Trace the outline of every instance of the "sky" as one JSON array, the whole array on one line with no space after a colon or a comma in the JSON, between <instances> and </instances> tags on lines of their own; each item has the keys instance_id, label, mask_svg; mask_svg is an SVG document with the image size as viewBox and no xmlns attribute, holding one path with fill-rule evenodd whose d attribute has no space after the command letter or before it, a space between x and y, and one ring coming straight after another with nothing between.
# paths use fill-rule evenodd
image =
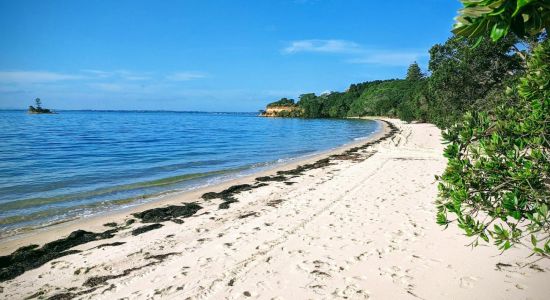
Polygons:
<instances>
[{"instance_id":1,"label":"sky","mask_svg":"<svg viewBox=\"0 0 550 300\"><path fill-rule=\"evenodd\" d=\"M266 104L282 97L297 98L300 94L312 92L344 91L350 84L380 79L403 78L409 64L416 60L426 72L429 56L428 51L433 44L445 42L450 36L454 17L461 6L457 0L403 0L385 1L363 0L235 0L228 1L184 0L177 1L104 0L0 0L0 109L25 109L37 97L41 98L44 107L56 109L134 110L221 111L252 112L264 108Z\"/></svg>"}]
</instances>

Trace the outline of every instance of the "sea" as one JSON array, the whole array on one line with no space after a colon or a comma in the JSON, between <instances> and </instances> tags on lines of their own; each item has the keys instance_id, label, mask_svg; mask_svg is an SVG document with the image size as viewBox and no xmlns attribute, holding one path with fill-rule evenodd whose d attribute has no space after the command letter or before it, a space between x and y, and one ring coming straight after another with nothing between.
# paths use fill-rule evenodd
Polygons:
<instances>
[{"instance_id":1,"label":"sea","mask_svg":"<svg viewBox=\"0 0 550 300\"><path fill-rule=\"evenodd\" d=\"M21 110L1 110L0 115L0 238L20 232L43 227L73 219L125 208L156 200L164 196L211 185L250 174L338 147L353 141L367 138L380 129L378 122L355 119L304 119L259 117L256 113L224 113L145 111L60 111L56 114L31 115Z\"/></svg>"}]
</instances>

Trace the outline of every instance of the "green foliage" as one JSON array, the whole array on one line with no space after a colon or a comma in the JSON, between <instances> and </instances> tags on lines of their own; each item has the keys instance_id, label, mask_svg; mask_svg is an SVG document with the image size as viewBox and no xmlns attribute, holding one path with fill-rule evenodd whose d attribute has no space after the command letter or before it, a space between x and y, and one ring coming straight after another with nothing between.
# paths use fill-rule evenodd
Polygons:
<instances>
[{"instance_id":1,"label":"green foliage","mask_svg":"<svg viewBox=\"0 0 550 300\"><path fill-rule=\"evenodd\" d=\"M476 40L452 37L443 44L437 44L431 48L429 66L432 76L426 77L416 62L409 66L405 80L382 80L353 84L344 92L334 92L318 96L312 93L301 95L297 105L302 110L280 115L309 118L339 118L371 115L380 116L398 117L406 121L432 122L443 128L447 127L462 119L464 112L469 110L490 111L499 103L504 94L504 87L515 83L524 70L524 62L513 50L518 40L512 36L502 39L498 44L486 40L473 47ZM295 104L284 98L279 101L268 105L268 107L278 103Z\"/></svg>"},{"instance_id":2,"label":"green foliage","mask_svg":"<svg viewBox=\"0 0 550 300\"><path fill-rule=\"evenodd\" d=\"M365 115L388 116L397 117L397 108L401 102L403 102L408 95L411 83L405 80L388 80L386 81L378 82L378 84L372 86L368 89L364 91L354 104L353 108L350 112L350 115L359 115L357 116Z\"/></svg>"},{"instance_id":3,"label":"green foliage","mask_svg":"<svg viewBox=\"0 0 550 300\"><path fill-rule=\"evenodd\" d=\"M407 91L405 100L401 102L397 108L397 116L402 120L409 122L414 120L422 122L427 122L430 109L428 100L430 96L428 93L428 87L429 79L422 79L413 83Z\"/></svg>"},{"instance_id":4,"label":"green foliage","mask_svg":"<svg viewBox=\"0 0 550 300\"><path fill-rule=\"evenodd\" d=\"M482 110L490 109L493 105L487 101L490 95L497 97L501 95L506 82L514 80L522 72L523 68L520 57L511 51L518 40L513 37L506 37L497 44L486 40L479 43L477 47L473 47L475 40L456 37L449 38L444 44L436 44L430 50L429 69L431 73L429 80L427 95L429 105L428 120L442 127L449 126L460 120L464 112L471 109Z\"/></svg>"},{"instance_id":5,"label":"green foliage","mask_svg":"<svg viewBox=\"0 0 550 300\"><path fill-rule=\"evenodd\" d=\"M302 117L302 111L298 109L294 109L292 110L283 110L277 113L277 117L281 117L292 118Z\"/></svg>"},{"instance_id":6,"label":"green foliage","mask_svg":"<svg viewBox=\"0 0 550 300\"><path fill-rule=\"evenodd\" d=\"M459 12L454 27L453 32L458 35L470 38L483 38L490 30L490 37L493 41L497 41L505 37L510 32L520 37L532 36L538 34L545 28L548 33L550 30L550 0L461 0L464 6Z\"/></svg>"},{"instance_id":7,"label":"green foliage","mask_svg":"<svg viewBox=\"0 0 550 300\"><path fill-rule=\"evenodd\" d=\"M524 68L521 58L512 50L518 39L507 37L497 44L485 40L476 47L472 47L475 40L453 37L443 44L436 44L430 51L429 69L432 75L426 78L417 63L410 64L405 80L382 80L353 84L346 92L334 92L318 96L312 93L301 95L297 105L302 110L281 115L308 118L339 118L371 115L380 116L398 117L406 121L432 122L441 127L446 127L460 120L465 111L472 109L487 111L494 108L503 94L504 86L515 81L522 73ZM267 106L278 104L295 105L293 101L284 98Z\"/></svg>"},{"instance_id":8,"label":"green foliage","mask_svg":"<svg viewBox=\"0 0 550 300\"><path fill-rule=\"evenodd\" d=\"M417 81L423 78L424 76L422 73L420 68L416 61L414 63L410 65L407 71L406 80L413 81Z\"/></svg>"},{"instance_id":9,"label":"green foliage","mask_svg":"<svg viewBox=\"0 0 550 300\"><path fill-rule=\"evenodd\" d=\"M281 99L275 102L270 103L266 106L269 107L286 106L296 106L294 99L281 98Z\"/></svg>"},{"instance_id":10,"label":"green foliage","mask_svg":"<svg viewBox=\"0 0 550 300\"><path fill-rule=\"evenodd\" d=\"M469 236L480 238L486 241L492 240L503 251L519 243L523 243L526 237L530 237L533 253L548 257L550 254L550 217L548 210L550 203L550 67L550 40L539 45L534 51L528 63L528 69L515 89L510 89L505 100L489 114L485 112L473 112L465 114L463 121L453 126L444 133L444 138L449 144L445 150L445 156L449 159L447 168L440 179L437 222L443 226L451 222L449 214L454 215L459 227Z\"/></svg>"},{"instance_id":11,"label":"green foliage","mask_svg":"<svg viewBox=\"0 0 550 300\"><path fill-rule=\"evenodd\" d=\"M300 99L298 103L298 104L303 110L303 117L308 118L313 118L320 117L321 115L322 108L323 104L320 99L318 99L316 95L314 93L310 93L308 94L304 94L300 95Z\"/></svg>"},{"instance_id":12,"label":"green foliage","mask_svg":"<svg viewBox=\"0 0 550 300\"><path fill-rule=\"evenodd\" d=\"M313 93L304 94L300 95L299 102L295 105L300 109L278 113L277 116L286 117L321 118L340 118L370 115L387 116L395 117L399 115L403 115L401 109L407 107L413 107L402 105L406 102L408 103L426 87L426 80L420 76L410 80L390 80L366 82L357 84L353 84L344 92L334 92L323 94L318 96ZM408 120L419 119L421 115L416 107L410 116L404 118ZM268 107L281 106L280 102L288 105L288 99L284 98L276 102L269 104ZM420 69L417 74L421 74Z\"/></svg>"},{"instance_id":13,"label":"green foliage","mask_svg":"<svg viewBox=\"0 0 550 300\"><path fill-rule=\"evenodd\" d=\"M344 118L350 116L356 116L363 115L367 112L361 109L360 99L365 92L384 82L392 82L390 81L377 81L373 82L366 82L357 84L353 84L344 92L336 92L326 93L318 96L313 93L304 94L300 95L299 102L295 105L301 109L292 111L292 113L287 112L278 114L278 116L284 116L310 118ZM288 103L284 98L279 101L269 104L268 107L274 106L274 104L283 103ZM382 112L386 112L382 109L378 110Z\"/></svg>"}]
</instances>

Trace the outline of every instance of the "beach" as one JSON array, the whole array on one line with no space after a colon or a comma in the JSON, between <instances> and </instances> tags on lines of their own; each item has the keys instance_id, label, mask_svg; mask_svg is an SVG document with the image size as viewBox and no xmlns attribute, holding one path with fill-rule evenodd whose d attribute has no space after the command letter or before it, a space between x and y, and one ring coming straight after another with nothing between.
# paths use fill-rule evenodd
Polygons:
<instances>
[{"instance_id":1,"label":"beach","mask_svg":"<svg viewBox=\"0 0 550 300\"><path fill-rule=\"evenodd\" d=\"M4 141L0 146L0 239L16 234L50 225L119 210L164 198L168 195L189 191L246 176L329 151L370 136L379 129L377 122L366 120L263 118L254 113L162 112L145 111L65 111L55 115L29 115L21 111L0 111L0 140Z\"/></svg>"},{"instance_id":2,"label":"beach","mask_svg":"<svg viewBox=\"0 0 550 300\"><path fill-rule=\"evenodd\" d=\"M501 255L496 247L482 243L474 249L467 245L473 242L452 224L446 229L435 223L436 175L441 174L446 165L440 130L432 124L409 124L393 119L382 119L383 130L368 140L359 141L342 148L260 173L171 197L127 210L54 226L2 241L0 255L8 255L21 246L50 243L50 247L24 249L21 253L30 260L53 249L40 265L29 266L18 260L19 266L2 275L9 279L0 282L0 299L38 298L43 299L121 299L407 299L545 299L550 292L550 264L547 260L535 261L528 248L512 248ZM52 246L51 242L70 235L74 238ZM76 230L87 231L70 234Z\"/></svg>"}]
</instances>

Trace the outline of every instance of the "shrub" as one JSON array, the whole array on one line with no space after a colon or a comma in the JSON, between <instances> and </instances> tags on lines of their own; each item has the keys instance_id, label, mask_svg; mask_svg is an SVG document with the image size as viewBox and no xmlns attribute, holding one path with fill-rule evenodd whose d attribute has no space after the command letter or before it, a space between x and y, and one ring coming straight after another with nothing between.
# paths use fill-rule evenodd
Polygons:
<instances>
[{"instance_id":1,"label":"shrub","mask_svg":"<svg viewBox=\"0 0 550 300\"><path fill-rule=\"evenodd\" d=\"M536 47L528 62L528 69L517 87L508 91L508 98L490 114L479 112L473 112L465 114L463 121L447 130L443 136L448 144L444 153L448 160L448 166L440 178L437 222L445 226L454 220L468 236L476 237L472 245L477 245L480 238L488 242L492 240L503 251L517 244L523 244L526 237L530 237L533 253L550 258L550 227L548 207L550 206L550 79L550 41L546 40ZM454 215L454 219L450 220L450 215Z\"/></svg>"}]
</instances>

